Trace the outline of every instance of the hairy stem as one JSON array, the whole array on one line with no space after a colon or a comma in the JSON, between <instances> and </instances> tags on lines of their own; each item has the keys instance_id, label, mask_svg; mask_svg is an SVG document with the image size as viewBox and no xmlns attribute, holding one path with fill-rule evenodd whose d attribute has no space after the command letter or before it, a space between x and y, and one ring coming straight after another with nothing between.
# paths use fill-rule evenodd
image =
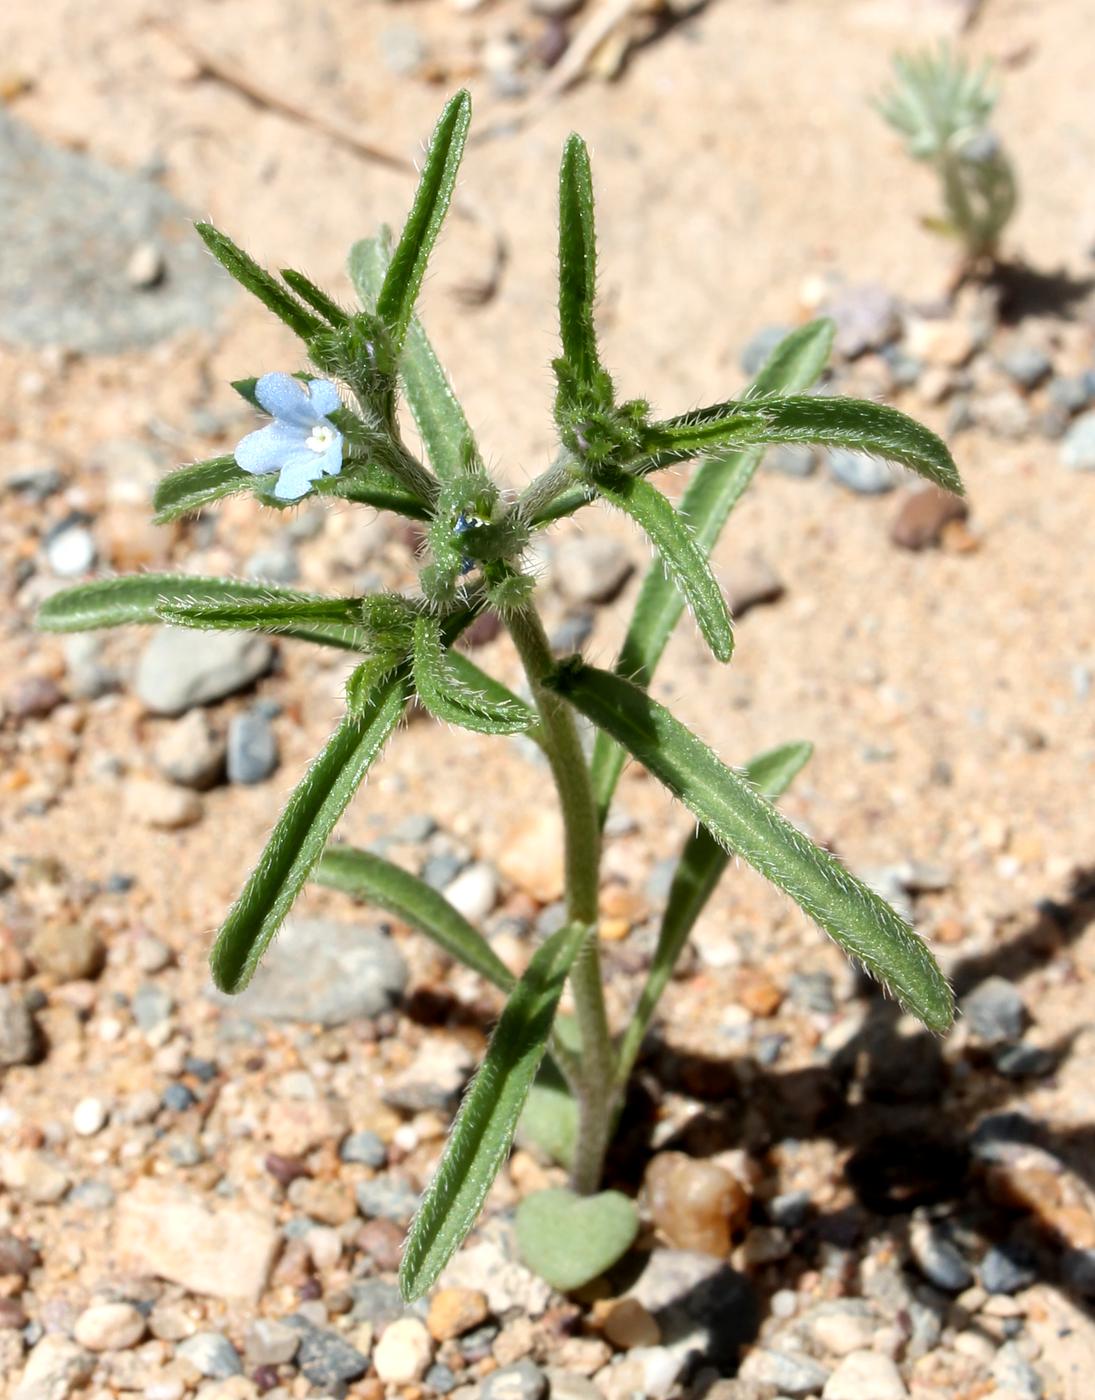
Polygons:
<instances>
[{"instance_id":1,"label":"hairy stem","mask_svg":"<svg viewBox=\"0 0 1095 1400\"><path fill-rule=\"evenodd\" d=\"M569 469L574 459L568 449L562 448L551 465L537 476L520 495L512 508L513 514L526 522L531 523L544 518L556 498L576 483Z\"/></svg>"},{"instance_id":2,"label":"hairy stem","mask_svg":"<svg viewBox=\"0 0 1095 1400\"><path fill-rule=\"evenodd\" d=\"M614 1056L604 1000L597 941L600 829L588 764L583 752L573 714L566 702L541 684L554 664L539 614L531 606L511 614L508 625L528 677L533 698L541 716L542 746L550 764L560 802L564 829L567 916L570 921L581 923L589 929L588 941L572 967L570 978L582 1043L582 1057L576 1073L579 1121L572 1171L573 1188L587 1194L598 1189L612 1124L615 1094Z\"/></svg>"}]
</instances>

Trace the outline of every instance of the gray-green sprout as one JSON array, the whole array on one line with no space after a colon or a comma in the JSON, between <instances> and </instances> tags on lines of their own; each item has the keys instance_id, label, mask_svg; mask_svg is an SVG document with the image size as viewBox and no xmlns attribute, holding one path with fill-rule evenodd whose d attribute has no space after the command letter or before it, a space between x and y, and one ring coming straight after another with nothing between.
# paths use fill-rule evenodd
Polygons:
<instances>
[{"instance_id":1,"label":"gray-green sprout","mask_svg":"<svg viewBox=\"0 0 1095 1400\"><path fill-rule=\"evenodd\" d=\"M729 661L734 641L730 613L710 566L710 553L770 443L803 442L854 448L894 460L953 492L963 489L948 450L934 434L889 406L809 393L828 361L833 326L818 320L788 335L740 398L660 421L643 401L620 402L600 355L593 314L596 279L592 184L587 149L576 135L566 143L560 177L560 356L555 362L558 454L520 495L509 495L487 474L472 431L414 311L416 298L454 186L470 120L470 98L462 91L448 103L434 133L410 215L395 246L385 234L355 244L348 267L361 307L348 313L298 271L274 277L208 224L197 230L228 271L300 336L306 361L342 393L323 391L322 422L340 441L339 469L322 472L306 456L289 486L278 486L281 460L248 450L246 464L226 455L169 473L154 493L157 521L174 521L238 493L278 509L300 488L423 522L426 542L416 592L333 598L216 577L152 574L94 582L53 595L40 611L42 628L65 631L138 623L263 631L353 654L345 715L292 794L212 947L214 982L229 993L245 987L298 895L310 879L389 911L506 994L508 1001L410 1232L400 1278L407 1299L422 1295L470 1231L524 1113L527 1130L570 1168L572 1189L529 1198L518 1212L518 1239L528 1262L561 1287L575 1288L600 1273L629 1247L638 1226L633 1202L600 1189L606 1150L646 1030L696 920L734 854L751 863L929 1027L943 1032L954 1015L951 991L922 940L879 896L779 814L774 804L811 755L808 742L788 743L735 769L692 734L647 692L669 638L687 608L717 661ZM529 734L546 756L563 816L567 922L538 948L520 979L445 896L379 855L330 842L339 820L415 698L440 721L488 735ZM608 1022L597 944L601 831L627 756L637 760L693 813L699 823L681 852L647 982L625 1030L615 1035ZM656 550L613 672L551 654L524 557L533 534L601 499L630 517ZM453 644L487 608L501 615L525 671L530 701L489 675ZM659 469L695 460L684 498L675 507L653 482ZM426 450L422 461L406 446L399 424L408 409ZM262 379L236 383L245 400L277 406ZM578 738L579 716L598 730L591 761ZM576 1014L556 1014L568 981ZM291 381L277 380L290 408L297 402Z\"/></svg>"},{"instance_id":2,"label":"gray-green sprout","mask_svg":"<svg viewBox=\"0 0 1095 1400\"><path fill-rule=\"evenodd\" d=\"M910 157L933 166L940 178L945 215L926 221L931 227L960 240L970 261L995 257L1001 235L1017 204L1017 188L1013 165L988 123L999 95L990 81L989 65L973 68L944 45L937 50L894 56L894 82L874 104L889 125L903 137Z\"/></svg>"}]
</instances>

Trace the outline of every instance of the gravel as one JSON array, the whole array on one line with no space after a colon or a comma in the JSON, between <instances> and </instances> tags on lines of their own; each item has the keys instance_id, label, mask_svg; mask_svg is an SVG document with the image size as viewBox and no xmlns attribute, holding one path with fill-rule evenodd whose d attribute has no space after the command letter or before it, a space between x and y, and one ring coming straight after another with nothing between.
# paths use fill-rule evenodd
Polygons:
<instances>
[{"instance_id":1,"label":"gravel","mask_svg":"<svg viewBox=\"0 0 1095 1400\"><path fill-rule=\"evenodd\" d=\"M248 1018L321 1023L326 1026L340 1025L357 1019L375 1017L397 1005L407 981L407 965L387 934L374 928L324 919L290 919L285 923L245 993L224 1002Z\"/></svg>"},{"instance_id":2,"label":"gravel","mask_svg":"<svg viewBox=\"0 0 1095 1400\"><path fill-rule=\"evenodd\" d=\"M197 706L213 703L247 688L267 672L273 663L275 649L266 638L251 633L217 632L165 627L159 630L147 644L138 663L135 684L137 696L150 713L169 716L179 715Z\"/></svg>"},{"instance_id":3,"label":"gravel","mask_svg":"<svg viewBox=\"0 0 1095 1400\"><path fill-rule=\"evenodd\" d=\"M276 736L268 718L262 711L257 708L233 717L229 725L227 740L227 774L230 782L243 785L253 785L266 781L278 769L279 751Z\"/></svg>"}]
</instances>

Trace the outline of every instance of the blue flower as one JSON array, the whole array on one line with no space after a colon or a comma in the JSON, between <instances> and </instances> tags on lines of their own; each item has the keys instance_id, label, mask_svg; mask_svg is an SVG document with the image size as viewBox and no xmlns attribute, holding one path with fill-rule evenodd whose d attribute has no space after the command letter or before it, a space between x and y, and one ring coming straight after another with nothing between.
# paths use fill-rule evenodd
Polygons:
<instances>
[{"instance_id":1,"label":"blue flower","mask_svg":"<svg viewBox=\"0 0 1095 1400\"><path fill-rule=\"evenodd\" d=\"M314 481L325 475L337 476L342 468L343 437L326 416L342 406L335 384L327 380L313 379L306 384L290 375L282 373L268 373L256 382L255 395L259 403L274 419L273 423L244 437L235 449L235 461L246 472L258 475L280 473L274 489L275 496L283 500L295 500L305 495Z\"/></svg>"}]
</instances>

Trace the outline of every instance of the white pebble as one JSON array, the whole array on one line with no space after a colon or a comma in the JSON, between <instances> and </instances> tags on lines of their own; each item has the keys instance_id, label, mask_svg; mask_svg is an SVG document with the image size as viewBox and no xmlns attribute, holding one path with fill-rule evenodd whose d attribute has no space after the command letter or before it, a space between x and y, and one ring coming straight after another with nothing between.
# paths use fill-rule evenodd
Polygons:
<instances>
[{"instance_id":1,"label":"white pebble","mask_svg":"<svg viewBox=\"0 0 1095 1400\"><path fill-rule=\"evenodd\" d=\"M412 1384L424 1376L432 1361L433 1343L426 1326L417 1318L405 1317L392 1322L385 1330L373 1352L373 1362L380 1380L388 1384Z\"/></svg>"},{"instance_id":2,"label":"white pebble","mask_svg":"<svg viewBox=\"0 0 1095 1400\"><path fill-rule=\"evenodd\" d=\"M73 1129L80 1137L90 1137L96 1135L106 1125L108 1115L106 1107L100 1099L93 1097L85 1097L75 1106L72 1116Z\"/></svg>"},{"instance_id":3,"label":"white pebble","mask_svg":"<svg viewBox=\"0 0 1095 1400\"><path fill-rule=\"evenodd\" d=\"M136 1345L145 1334L145 1319L136 1307L127 1303L108 1303L93 1306L87 1309L76 1319L73 1333L77 1342L89 1351L102 1352L128 1349Z\"/></svg>"},{"instance_id":4,"label":"white pebble","mask_svg":"<svg viewBox=\"0 0 1095 1400\"><path fill-rule=\"evenodd\" d=\"M451 904L470 922L477 923L486 917L494 908L498 898L498 881L494 868L483 862L478 862L463 870L445 889L444 894Z\"/></svg>"}]
</instances>

